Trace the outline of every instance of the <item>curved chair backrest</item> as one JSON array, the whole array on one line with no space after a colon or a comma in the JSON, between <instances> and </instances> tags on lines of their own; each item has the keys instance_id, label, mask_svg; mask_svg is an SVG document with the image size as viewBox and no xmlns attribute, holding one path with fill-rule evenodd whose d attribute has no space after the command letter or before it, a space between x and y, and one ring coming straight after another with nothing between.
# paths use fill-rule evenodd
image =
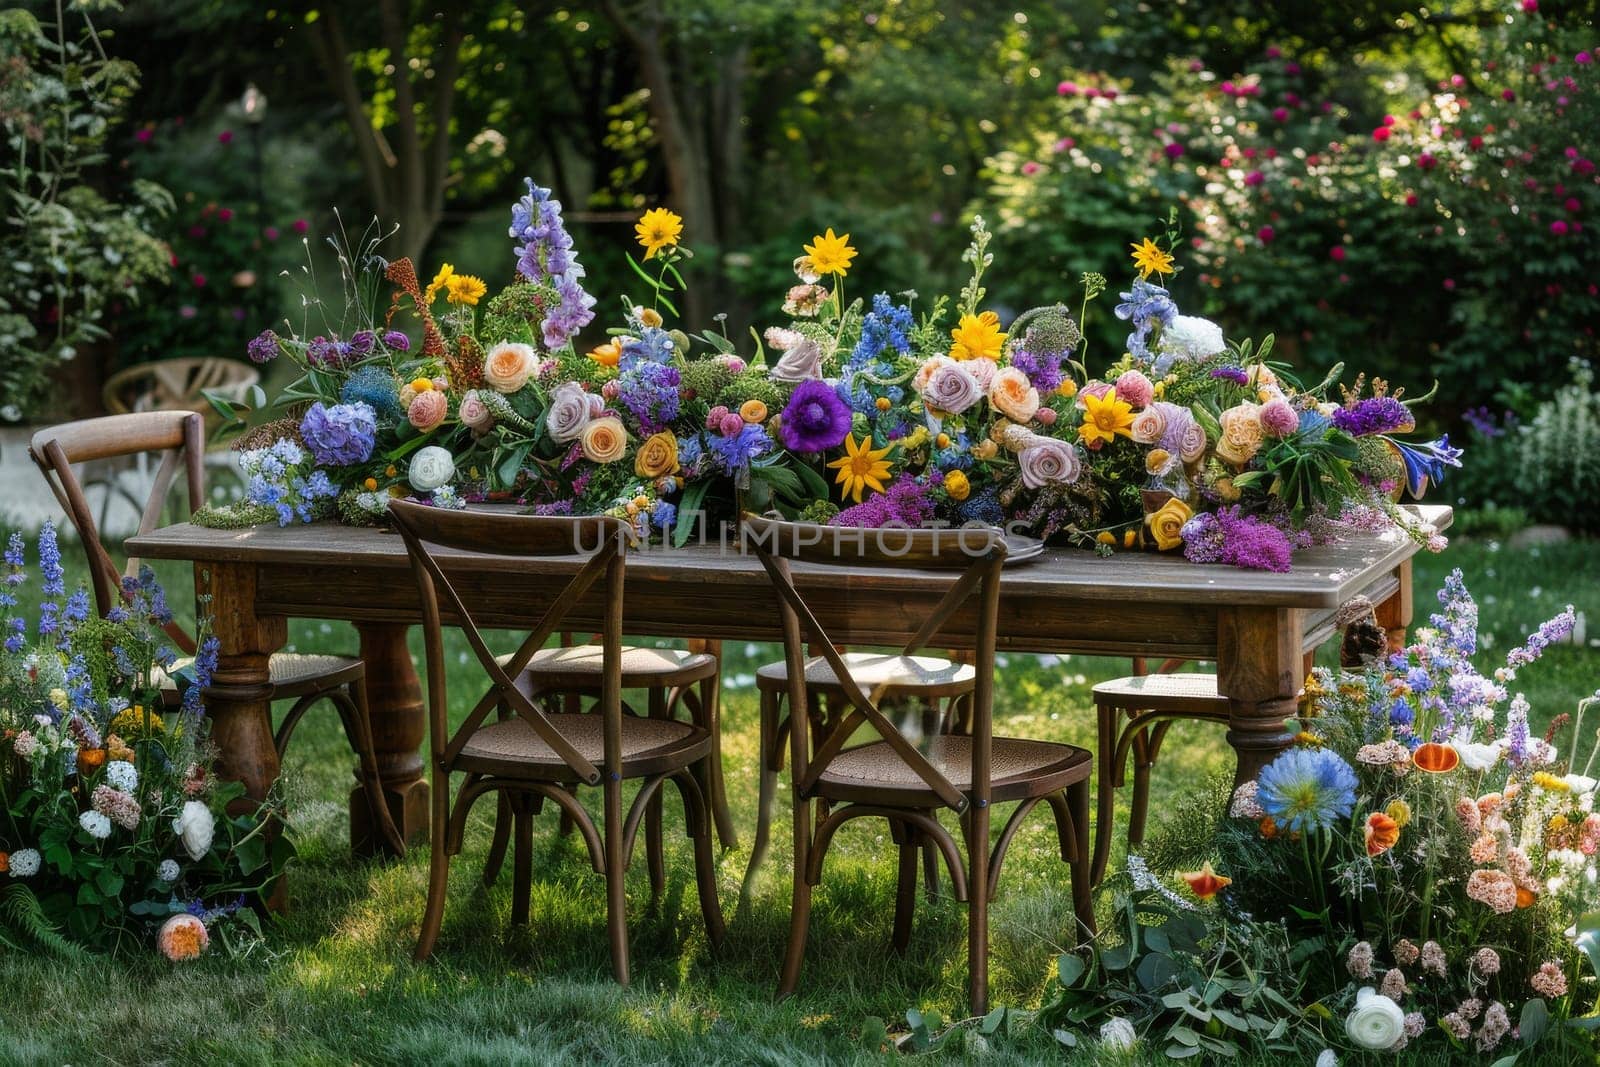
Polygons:
<instances>
[{"instance_id":1,"label":"curved chair backrest","mask_svg":"<svg viewBox=\"0 0 1600 1067\"><path fill-rule=\"evenodd\" d=\"M215 412L204 394L210 390L230 399L241 400L248 389L260 381L260 370L236 359L214 357L182 357L139 364L120 371L107 380L101 396L107 410L115 414L150 411L194 411L206 418L215 418Z\"/></svg>"},{"instance_id":2,"label":"curved chair backrest","mask_svg":"<svg viewBox=\"0 0 1600 1067\"><path fill-rule=\"evenodd\" d=\"M628 525L612 516L545 517L440 508L404 501L393 501L389 512L408 550L421 601L427 661L431 739L436 768L446 772L491 710L504 705L520 716L581 780L593 786L601 781L600 770L577 752L552 722L514 683L530 661L595 583L604 579L603 673L600 709L604 717L606 770L620 772L622 599ZM448 577L452 556L437 549L520 557L588 556L511 658L502 665L486 644L466 599ZM447 732L449 718L441 604L454 616L492 686L451 736Z\"/></svg>"},{"instance_id":3,"label":"curved chair backrest","mask_svg":"<svg viewBox=\"0 0 1600 1067\"><path fill-rule=\"evenodd\" d=\"M745 514L741 528L743 546L754 550L778 593L783 624L790 708L807 708L805 661L808 643L823 655L853 708L814 747L810 746L808 715L790 716L793 775L799 795L809 796L817 781L862 725L868 724L948 807L963 813L970 802L899 730L854 681L831 636L794 585L790 562L884 570L957 570L962 571L901 651L909 656L929 644L953 614L972 597L979 599L972 719L972 802L988 804L993 684L1000 575L1008 547L1001 532L985 527L931 530L848 528L789 522Z\"/></svg>"},{"instance_id":4,"label":"curved chair backrest","mask_svg":"<svg viewBox=\"0 0 1600 1067\"><path fill-rule=\"evenodd\" d=\"M103 615L123 598L122 578L138 574L140 560L130 556L120 568L106 548L73 465L101 459L159 453L161 458L139 520L138 534L147 533L157 527L173 482L181 468L185 475L189 514L204 500L204 424L200 415L186 410L122 414L76 421L38 430L31 439L29 452L75 529L86 551L97 610ZM194 652L194 639L174 625L167 626L168 634L187 652Z\"/></svg>"}]
</instances>

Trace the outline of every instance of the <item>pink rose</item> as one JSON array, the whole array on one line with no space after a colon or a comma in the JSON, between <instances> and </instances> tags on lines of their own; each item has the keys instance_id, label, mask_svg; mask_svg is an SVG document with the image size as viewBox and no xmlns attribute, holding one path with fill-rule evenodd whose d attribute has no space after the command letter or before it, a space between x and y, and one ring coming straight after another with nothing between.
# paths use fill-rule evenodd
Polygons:
<instances>
[{"instance_id":1,"label":"pink rose","mask_svg":"<svg viewBox=\"0 0 1600 1067\"><path fill-rule=\"evenodd\" d=\"M966 371L962 365L946 356L938 356L924 364L924 369L932 368L919 388L924 403L930 407L952 415L964 412L982 399L985 392L975 377Z\"/></svg>"},{"instance_id":2,"label":"pink rose","mask_svg":"<svg viewBox=\"0 0 1600 1067\"><path fill-rule=\"evenodd\" d=\"M475 390L466 393L460 402L458 414L461 422L472 430L481 432L493 427L494 417Z\"/></svg>"},{"instance_id":3,"label":"pink rose","mask_svg":"<svg viewBox=\"0 0 1600 1067\"><path fill-rule=\"evenodd\" d=\"M592 417L590 397L579 383L569 381L558 386L552 394L549 407L546 413L546 427L553 441L565 444L578 438Z\"/></svg>"},{"instance_id":4,"label":"pink rose","mask_svg":"<svg viewBox=\"0 0 1600 1067\"><path fill-rule=\"evenodd\" d=\"M1154 445L1160 442L1168 431L1168 420L1166 411L1159 404L1145 408L1135 416L1130 431L1132 439L1140 444Z\"/></svg>"},{"instance_id":5,"label":"pink rose","mask_svg":"<svg viewBox=\"0 0 1600 1067\"><path fill-rule=\"evenodd\" d=\"M1103 398L1114 391L1114 387L1109 383L1096 380L1090 380L1077 393L1077 407L1084 407L1083 399L1088 396Z\"/></svg>"},{"instance_id":6,"label":"pink rose","mask_svg":"<svg viewBox=\"0 0 1600 1067\"><path fill-rule=\"evenodd\" d=\"M407 419L417 430L425 432L430 431L440 425L445 419L448 413L448 401L444 394L436 390L426 390L416 394L407 409Z\"/></svg>"},{"instance_id":7,"label":"pink rose","mask_svg":"<svg viewBox=\"0 0 1600 1067\"><path fill-rule=\"evenodd\" d=\"M719 431L722 421L729 413L729 409L724 405L715 405L709 409L706 419L706 430Z\"/></svg>"},{"instance_id":8,"label":"pink rose","mask_svg":"<svg viewBox=\"0 0 1600 1067\"><path fill-rule=\"evenodd\" d=\"M975 357L963 362L963 367L978 383L980 387L987 393L990 389L998 368L996 361L985 357Z\"/></svg>"},{"instance_id":9,"label":"pink rose","mask_svg":"<svg viewBox=\"0 0 1600 1067\"><path fill-rule=\"evenodd\" d=\"M1278 438L1283 438L1292 434L1299 428L1299 415L1285 398L1278 397L1270 400L1261 407L1258 416L1262 429L1267 435Z\"/></svg>"},{"instance_id":10,"label":"pink rose","mask_svg":"<svg viewBox=\"0 0 1600 1067\"><path fill-rule=\"evenodd\" d=\"M740 414L730 412L721 418L718 428L723 437L734 437L739 435L746 423Z\"/></svg>"},{"instance_id":11,"label":"pink rose","mask_svg":"<svg viewBox=\"0 0 1600 1067\"><path fill-rule=\"evenodd\" d=\"M1023 484L1027 487L1035 489L1054 484L1067 484L1077 481L1082 468L1076 449L1066 442L1041 435L1031 435L1017 456Z\"/></svg>"},{"instance_id":12,"label":"pink rose","mask_svg":"<svg viewBox=\"0 0 1600 1067\"><path fill-rule=\"evenodd\" d=\"M1137 370L1125 371L1115 382L1115 392L1118 397L1136 408L1146 408L1153 399L1153 386L1149 378Z\"/></svg>"}]
</instances>

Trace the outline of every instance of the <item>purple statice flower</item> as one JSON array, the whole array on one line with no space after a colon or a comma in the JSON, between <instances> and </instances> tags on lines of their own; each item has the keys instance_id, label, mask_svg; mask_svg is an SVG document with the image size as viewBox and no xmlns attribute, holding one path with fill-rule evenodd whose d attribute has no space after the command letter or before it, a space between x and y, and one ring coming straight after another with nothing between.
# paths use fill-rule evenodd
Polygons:
<instances>
[{"instance_id":1,"label":"purple statice flower","mask_svg":"<svg viewBox=\"0 0 1600 1067\"><path fill-rule=\"evenodd\" d=\"M839 397L835 389L823 381L812 379L803 382L795 389L781 415L779 431L780 440L787 449L798 452L820 452L838 446L849 432L852 422L851 410Z\"/></svg>"},{"instance_id":2,"label":"purple statice flower","mask_svg":"<svg viewBox=\"0 0 1600 1067\"><path fill-rule=\"evenodd\" d=\"M862 528L879 528L890 525L918 528L932 518L935 512L935 505L931 495L931 488L935 481L931 476L925 479L903 478L890 484L885 492L870 497L861 503L840 511L830 521L829 525Z\"/></svg>"},{"instance_id":3,"label":"purple statice flower","mask_svg":"<svg viewBox=\"0 0 1600 1067\"><path fill-rule=\"evenodd\" d=\"M247 344L247 355L252 362L259 365L268 363L277 357L280 351L278 336L270 329L265 329Z\"/></svg>"},{"instance_id":4,"label":"purple statice flower","mask_svg":"<svg viewBox=\"0 0 1600 1067\"><path fill-rule=\"evenodd\" d=\"M1529 704L1521 693L1512 699L1507 713L1505 739L1508 762L1514 767L1520 765L1527 757L1529 750L1530 733L1528 720Z\"/></svg>"},{"instance_id":5,"label":"purple statice flower","mask_svg":"<svg viewBox=\"0 0 1600 1067\"><path fill-rule=\"evenodd\" d=\"M513 206L509 237L524 242L517 247L517 271L535 284L548 283L557 290L561 303L546 316L542 331L546 345L552 349L564 346L574 334L593 319L594 298L585 292L580 283L586 272L578 262L572 239L563 224L561 203L551 197L551 191L537 186L531 178L524 178L529 192Z\"/></svg>"},{"instance_id":6,"label":"purple statice flower","mask_svg":"<svg viewBox=\"0 0 1600 1067\"><path fill-rule=\"evenodd\" d=\"M661 364L670 362L674 356L675 343L667 331L658 327L642 327L638 338L630 338L622 343L618 368L626 373L642 362Z\"/></svg>"},{"instance_id":7,"label":"purple statice flower","mask_svg":"<svg viewBox=\"0 0 1600 1067\"><path fill-rule=\"evenodd\" d=\"M1408 431L1415 426L1415 419L1407 407L1397 399L1388 395L1362 399L1333 411L1332 422L1336 428L1354 437L1366 436L1376 434Z\"/></svg>"},{"instance_id":8,"label":"purple statice flower","mask_svg":"<svg viewBox=\"0 0 1600 1067\"><path fill-rule=\"evenodd\" d=\"M371 457L376 441L376 411L364 402L327 406L319 401L308 409L300 424L300 434L317 463L338 466L347 466L366 462Z\"/></svg>"},{"instance_id":9,"label":"purple statice flower","mask_svg":"<svg viewBox=\"0 0 1600 1067\"><path fill-rule=\"evenodd\" d=\"M406 334L397 330L389 330L382 335L382 343L391 350L401 352L407 352L410 348L410 340Z\"/></svg>"},{"instance_id":10,"label":"purple statice flower","mask_svg":"<svg viewBox=\"0 0 1600 1067\"><path fill-rule=\"evenodd\" d=\"M1229 365L1213 368L1210 372L1210 378L1228 381L1240 386L1246 386L1249 381L1249 372L1241 367Z\"/></svg>"},{"instance_id":11,"label":"purple statice flower","mask_svg":"<svg viewBox=\"0 0 1600 1067\"><path fill-rule=\"evenodd\" d=\"M1523 646L1511 650L1506 659L1506 665L1513 669L1531 664L1539 658L1550 644L1563 640L1570 635L1575 626L1576 618L1573 606L1569 604L1564 611L1542 624L1536 632L1531 634Z\"/></svg>"},{"instance_id":12,"label":"purple statice flower","mask_svg":"<svg viewBox=\"0 0 1600 1067\"><path fill-rule=\"evenodd\" d=\"M726 437L719 435L710 436L706 446L721 469L731 474L747 467L751 460L772 451L773 442L763 427L753 424L746 424L735 435Z\"/></svg>"},{"instance_id":13,"label":"purple statice flower","mask_svg":"<svg viewBox=\"0 0 1600 1067\"><path fill-rule=\"evenodd\" d=\"M636 429L641 436L647 436L668 429L679 412L681 374L675 366L652 362L640 362L617 378L618 398L631 415Z\"/></svg>"},{"instance_id":14,"label":"purple statice flower","mask_svg":"<svg viewBox=\"0 0 1600 1067\"><path fill-rule=\"evenodd\" d=\"M1115 306L1114 313L1117 318L1131 323L1134 328L1127 339L1126 348L1129 354L1142 361L1149 359L1151 354L1146 343L1151 331L1157 323L1164 325L1170 323L1178 315L1178 309L1165 288L1142 279L1135 279L1130 291L1120 294L1122 302Z\"/></svg>"},{"instance_id":15,"label":"purple statice flower","mask_svg":"<svg viewBox=\"0 0 1600 1067\"><path fill-rule=\"evenodd\" d=\"M1031 384L1042 394L1049 394L1059 388L1063 380L1062 365L1069 352L1046 352L1036 353L1020 348L1011 355L1011 365L1022 371L1028 378Z\"/></svg>"},{"instance_id":16,"label":"purple statice flower","mask_svg":"<svg viewBox=\"0 0 1600 1067\"><path fill-rule=\"evenodd\" d=\"M1182 527L1185 558L1194 563L1221 563L1242 568L1285 572L1290 569L1293 547L1290 537L1282 528L1258 516L1244 514L1236 505L1197 515Z\"/></svg>"},{"instance_id":17,"label":"purple statice flower","mask_svg":"<svg viewBox=\"0 0 1600 1067\"><path fill-rule=\"evenodd\" d=\"M1462 657L1471 657L1477 651L1478 608L1466 586L1461 569L1456 568L1447 577L1437 596L1443 610L1430 615L1430 625L1437 631L1444 646Z\"/></svg>"}]
</instances>

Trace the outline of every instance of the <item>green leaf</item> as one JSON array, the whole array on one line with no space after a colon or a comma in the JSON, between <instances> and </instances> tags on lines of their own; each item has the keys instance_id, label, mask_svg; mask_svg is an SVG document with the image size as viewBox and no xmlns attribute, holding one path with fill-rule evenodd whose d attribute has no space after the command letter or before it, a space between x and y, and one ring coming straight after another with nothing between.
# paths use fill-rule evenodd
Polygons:
<instances>
[{"instance_id":1,"label":"green leaf","mask_svg":"<svg viewBox=\"0 0 1600 1067\"><path fill-rule=\"evenodd\" d=\"M827 500L830 496L830 488L826 480L814 469L808 463L796 458L793 468L800 479L811 498L818 500Z\"/></svg>"},{"instance_id":2,"label":"green leaf","mask_svg":"<svg viewBox=\"0 0 1600 1067\"><path fill-rule=\"evenodd\" d=\"M1178 968L1169 956L1152 952L1141 959L1135 973L1141 987L1148 992L1152 992L1168 984L1178 974Z\"/></svg>"},{"instance_id":3,"label":"green leaf","mask_svg":"<svg viewBox=\"0 0 1600 1067\"><path fill-rule=\"evenodd\" d=\"M104 896L109 899L116 899L122 891L125 880L123 876L115 870L107 868L100 871L96 874L95 881L97 887Z\"/></svg>"},{"instance_id":4,"label":"green leaf","mask_svg":"<svg viewBox=\"0 0 1600 1067\"><path fill-rule=\"evenodd\" d=\"M680 499L677 514L677 521L673 531L673 543L675 547L683 548L700 524L697 520L700 516L701 508L704 498L711 485L710 478L690 483L685 489Z\"/></svg>"},{"instance_id":5,"label":"green leaf","mask_svg":"<svg viewBox=\"0 0 1600 1067\"><path fill-rule=\"evenodd\" d=\"M1179 1044L1169 1045L1163 1052L1169 1059L1187 1059L1199 1055L1200 1049L1196 1046L1188 1046Z\"/></svg>"},{"instance_id":6,"label":"green leaf","mask_svg":"<svg viewBox=\"0 0 1600 1067\"><path fill-rule=\"evenodd\" d=\"M248 875L264 866L267 861L267 845L264 837L259 834L241 841L233 851L241 874Z\"/></svg>"},{"instance_id":7,"label":"green leaf","mask_svg":"<svg viewBox=\"0 0 1600 1067\"><path fill-rule=\"evenodd\" d=\"M1132 961L1133 951L1131 945L1123 944L1105 950L1101 956L1101 962L1108 970L1119 971L1127 969Z\"/></svg>"},{"instance_id":8,"label":"green leaf","mask_svg":"<svg viewBox=\"0 0 1600 1067\"><path fill-rule=\"evenodd\" d=\"M1525 1002L1520 1014L1519 1029L1521 1039L1525 1045L1531 1046L1537 1043L1548 1031L1550 1019L1548 1008L1544 1000L1534 997Z\"/></svg>"},{"instance_id":9,"label":"green leaf","mask_svg":"<svg viewBox=\"0 0 1600 1067\"><path fill-rule=\"evenodd\" d=\"M994 1009L984 1018L979 1028L980 1032L986 1036L991 1036L1005 1033L1007 1029L1008 1009L1002 1006Z\"/></svg>"},{"instance_id":10,"label":"green leaf","mask_svg":"<svg viewBox=\"0 0 1600 1067\"><path fill-rule=\"evenodd\" d=\"M1057 965L1058 979L1063 986L1069 987L1075 984L1078 980L1087 971L1087 965L1082 957L1071 954L1062 954L1058 959Z\"/></svg>"},{"instance_id":11,"label":"green leaf","mask_svg":"<svg viewBox=\"0 0 1600 1067\"><path fill-rule=\"evenodd\" d=\"M1078 1037L1070 1031L1058 1028L1051 1031L1051 1035L1059 1044L1068 1049L1075 1049L1078 1045Z\"/></svg>"},{"instance_id":12,"label":"green leaf","mask_svg":"<svg viewBox=\"0 0 1600 1067\"><path fill-rule=\"evenodd\" d=\"M875 1052L881 1050L888 1041L888 1034L885 1024L881 1018L875 1017L867 1017L862 1023L859 1032L860 1041L868 1049Z\"/></svg>"}]
</instances>

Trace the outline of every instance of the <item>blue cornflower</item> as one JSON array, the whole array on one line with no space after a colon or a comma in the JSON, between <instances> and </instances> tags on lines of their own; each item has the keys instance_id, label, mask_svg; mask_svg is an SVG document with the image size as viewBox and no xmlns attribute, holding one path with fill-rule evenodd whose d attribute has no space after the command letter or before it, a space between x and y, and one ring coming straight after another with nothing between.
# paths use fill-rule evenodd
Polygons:
<instances>
[{"instance_id":1,"label":"blue cornflower","mask_svg":"<svg viewBox=\"0 0 1600 1067\"><path fill-rule=\"evenodd\" d=\"M63 613L65 620L74 624L82 623L89 617L90 609L89 598L87 590L81 588L74 591L69 598Z\"/></svg>"},{"instance_id":2,"label":"blue cornflower","mask_svg":"<svg viewBox=\"0 0 1600 1067\"><path fill-rule=\"evenodd\" d=\"M708 447L721 468L730 473L736 472L746 467L752 459L765 454L773 448L773 442L762 426L747 423L736 436L726 437L718 435L710 437Z\"/></svg>"},{"instance_id":3,"label":"blue cornflower","mask_svg":"<svg viewBox=\"0 0 1600 1067\"><path fill-rule=\"evenodd\" d=\"M1328 749L1294 748L1284 753L1263 769L1258 776L1257 798L1263 809L1282 828L1298 832L1327 829L1337 820L1348 816L1354 807L1357 782L1354 772L1338 754Z\"/></svg>"},{"instance_id":4,"label":"blue cornflower","mask_svg":"<svg viewBox=\"0 0 1600 1067\"><path fill-rule=\"evenodd\" d=\"M38 549L41 571L44 581L42 591L47 596L57 596L65 594L64 576L56 531L53 522L46 522L39 532Z\"/></svg>"}]
</instances>

